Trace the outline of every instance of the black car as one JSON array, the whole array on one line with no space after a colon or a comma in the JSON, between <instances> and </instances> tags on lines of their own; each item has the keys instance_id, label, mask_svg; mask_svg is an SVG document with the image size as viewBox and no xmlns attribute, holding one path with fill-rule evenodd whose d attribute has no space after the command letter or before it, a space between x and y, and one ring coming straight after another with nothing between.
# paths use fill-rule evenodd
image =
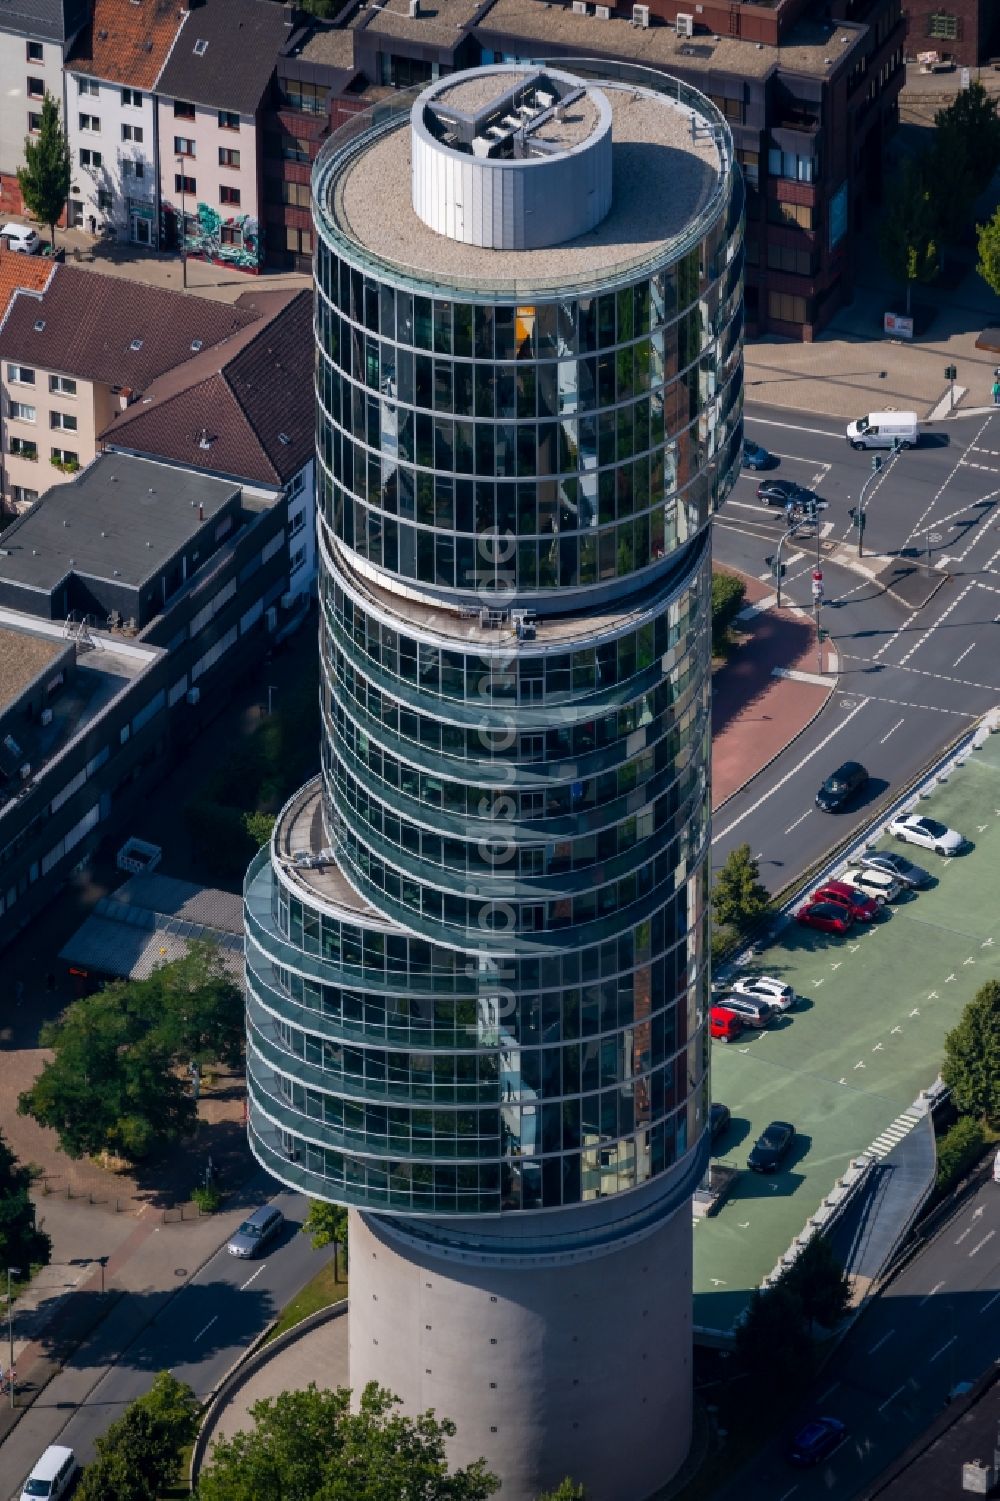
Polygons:
<instances>
[{"instance_id":1,"label":"black car","mask_svg":"<svg viewBox=\"0 0 1000 1501\"><path fill-rule=\"evenodd\" d=\"M815 803L820 810L830 812L839 810L866 786L869 780L869 772L859 763L850 761L844 763L825 780L816 795Z\"/></svg>"},{"instance_id":2,"label":"black car","mask_svg":"<svg viewBox=\"0 0 1000 1501\"><path fill-rule=\"evenodd\" d=\"M771 467L773 462L772 457L766 449L749 439L744 438L742 448L742 467L754 470L764 470Z\"/></svg>"},{"instance_id":3,"label":"black car","mask_svg":"<svg viewBox=\"0 0 1000 1501\"><path fill-rule=\"evenodd\" d=\"M819 1417L805 1424L795 1436L789 1448L787 1457L791 1464L802 1467L809 1467L817 1464L832 1453L845 1439L847 1432L846 1426L841 1420L830 1417Z\"/></svg>"},{"instance_id":4,"label":"black car","mask_svg":"<svg viewBox=\"0 0 1000 1501\"><path fill-rule=\"evenodd\" d=\"M759 483L756 491L757 499L767 505L785 508L790 502L794 507L803 509L811 502L819 501L814 492L792 481L781 479L772 479Z\"/></svg>"},{"instance_id":5,"label":"black car","mask_svg":"<svg viewBox=\"0 0 1000 1501\"><path fill-rule=\"evenodd\" d=\"M930 884L932 877L927 870L915 864L902 855L887 851L873 851L861 856L860 863L863 867L888 875L909 889L922 889Z\"/></svg>"},{"instance_id":6,"label":"black car","mask_svg":"<svg viewBox=\"0 0 1000 1501\"><path fill-rule=\"evenodd\" d=\"M731 1113L728 1106L720 1102L712 1102L710 1109L710 1135L713 1142L723 1135L728 1128L731 1120Z\"/></svg>"},{"instance_id":7,"label":"black car","mask_svg":"<svg viewBox=\"0 0 1000 1501\"><path fill-rule=\"evenodd\" d=\"M776 1171L790 1148L795 1136L795 1128L791 1123L780 1121L773 1121L765 1129L756 1142L748 1157L748 1166L751 1170L764 1173Z\"/></svg>"}]
</instances>

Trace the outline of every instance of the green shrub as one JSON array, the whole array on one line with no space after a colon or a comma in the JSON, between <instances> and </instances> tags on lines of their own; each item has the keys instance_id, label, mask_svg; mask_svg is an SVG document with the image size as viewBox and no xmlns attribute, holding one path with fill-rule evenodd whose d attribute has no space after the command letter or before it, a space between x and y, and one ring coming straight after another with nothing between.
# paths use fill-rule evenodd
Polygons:
<instances>
[{"instance_id":1,"label":"green shrub","mask_svg":"<svg viewBox=\"0 0 1000 1501\"><path fill-rule=\"evenodd\" d=\"M729 632L745 603L746 587L742 580L732 575L713 571L711 591L712 607L712 654L719 654L724 651L729 639Z\"/></svg>"},{"instance_id":2,"label":"green shrub","mask_svg":"<svg viewBox=\"0 0 1000 1501\"><path fill-rule=\"evenodd\" d=\"M192 1191L191 1198L202 1214L212 1214L218 1211L221 1206L222 1198L218 1189L213 1185L202 1185L197 1187Z\"/></svg>"},{"instance_id":3,"label":"green shrub","mask_svg":"<svg viewBox=\"0 0 1000 1501\"><path fill-rule=\"evenodd\" d=\"M962 1117L945 1134L938 1143L937 1187L942 1190L949 1189L964 1176L973 1165L985 1146L985 1136L982 1126L970 1117Z\"/></svg>"}]
</instances>

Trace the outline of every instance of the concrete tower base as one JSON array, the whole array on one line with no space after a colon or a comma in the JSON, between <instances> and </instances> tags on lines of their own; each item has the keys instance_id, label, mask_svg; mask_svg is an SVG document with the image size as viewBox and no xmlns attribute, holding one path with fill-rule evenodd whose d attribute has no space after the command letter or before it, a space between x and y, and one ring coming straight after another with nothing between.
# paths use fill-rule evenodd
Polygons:
<instances>
[{"instance_id":1,"label":"concrete tower base","mask_svg":"<svg viewBox=\"0 0 1000 1501\"><path fill-rule=\"evenodd\" d=\"M410 1416L429 1408L458 1425L449 1456L459 1466L483 1456L501 1479L503 1501L529 1501L567 1476L584 1484L589 1501L644 1501L679 1469L688 1451L692 1411L691 1226L686 1204L643 1235L579 1251L521 1252L513 1245L504 1256L481 1256L448 1229L449 1246L385 1218L351 1212L350 1380L356 1395L372 1380L398 1394Z\"/></svg>"}]
</instances>

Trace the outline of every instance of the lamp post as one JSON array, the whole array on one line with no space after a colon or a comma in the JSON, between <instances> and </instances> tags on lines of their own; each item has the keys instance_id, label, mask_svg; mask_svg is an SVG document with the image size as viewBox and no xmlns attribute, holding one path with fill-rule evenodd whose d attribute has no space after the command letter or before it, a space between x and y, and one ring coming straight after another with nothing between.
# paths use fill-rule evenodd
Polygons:
<instances>
[{"instance_id":1,"label":"lamp post","mask_svg":"<svg viewBox=\"0 0 1000 1501\"><path fill-rule=\"evenodd\" d=\"M863 536L866 519L865 505L869 488L883 470L883 460L877 455L872 458L871 473L862 486L858 507L850 512L852 519L858 530L857 554L860 559L863 554ZM886 475L902 451L899 439L893 439L892 452L885 471Z\"/></svg>"},{"instance_id":2,"label":"lamp post","mask_svg":"<svg viewBox=\"0 0 1000 1501\"><path fill-rule=\"evenodd\" d=\"M180 193L181 199L180 222L180 243L182 267L182 287L187 290L186 225L185 168L185 160L183 156L177 155L176 160L179 171Z\"/></svg>"},{"instance_id":3,"label":"lamp post","mask_svg":"<svg viewBox=\"0 0 1000 1501\"><path fill-rule=\"evenodd\" d=\"M781 553L785 542L805 523L807 517L800 517L791 523L778 542L776 553L772 559L768 560L773 568L776 580L776 608L781 608L781 580L782 572Z\"/></svg>"},{"instance_id":4,"label":"lamp post","mask_svg":"<svg viewBox=\"0 0 1000 1501\"><path fill-rule=\"evenodd\" d=\"M15 1403L14 1370L14 1352L11 1281L12 1277L20 1275L20 1269L15 1267L6 1268L7 1284L8 1337L9 1345L9 1366L8 1375L10 1394L10 1407L14 1409Z\"/></svg>"}]
</instances>

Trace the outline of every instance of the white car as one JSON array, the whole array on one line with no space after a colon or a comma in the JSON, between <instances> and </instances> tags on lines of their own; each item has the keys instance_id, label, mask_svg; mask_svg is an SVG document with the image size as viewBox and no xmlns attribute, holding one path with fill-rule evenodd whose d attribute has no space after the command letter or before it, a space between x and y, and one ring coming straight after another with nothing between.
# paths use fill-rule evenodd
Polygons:
<instances>
[{"instance_id":1,"label":"white car","mask_svg":"<svg viewBox=\"0 0 1000 1501\"><path fill-rule=\"evenodd\" d=\"M966 841L959 833L932 819L916 814L905 814L892 819L889 824L889 832L899 840L931 850L940 855L952 855L964 848Z\"/></svg>"},{"instance_id":2,"label":"white car","mask_svg":"<svg viewBox=\"0 0 1000 1501\"><path fill-rule=\"evenodd\" d=\"M0 239L12 252L32 255L38 253L41 247L41 241L37 232L33 228L12 222L4 225L0 229Z\"/></svg>"},{"instance_id":3,"label":"white car","mask_svg":"<svg viewBox=\"0 0 1000 1501\"><path fill-rule=\"evenodd\" d=\"M874 899L880 905L896 900L902 889L900 883L885 873L873 869L852 868L840 876L839 880L844 884L850 886L859 892Z\"/></svg>"},{"instance_id":4,"label":"white car","mask_svg":"<svg viewBox=\"0 0 1000 1501\"><path fill-rule=\"evenodd\" d=\"M797 998L792 987L771 976L743 976L727 988L732 994L769 1002L775 1009L784 1012L790 1009L795 1005Z\"/></svg>"}]
</instances>

